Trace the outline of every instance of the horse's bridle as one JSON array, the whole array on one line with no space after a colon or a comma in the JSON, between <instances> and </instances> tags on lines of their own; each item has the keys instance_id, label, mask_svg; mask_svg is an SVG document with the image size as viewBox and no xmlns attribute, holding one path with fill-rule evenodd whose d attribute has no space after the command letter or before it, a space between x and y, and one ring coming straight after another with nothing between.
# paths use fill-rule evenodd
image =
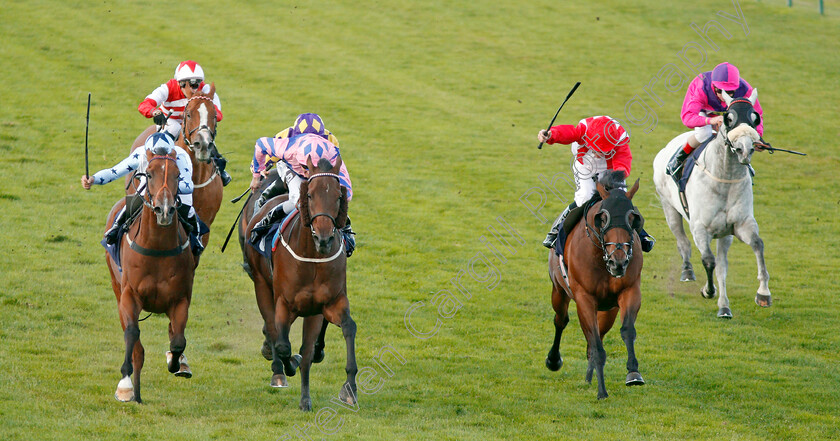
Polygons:
<instances>
[{"instance_id":1,"label":"horse's bridle","mask_svg":"<svg viewBox=\"0 0 840 441\"><path fill-rule=\"evenodd\" d=\"M144 205L154 210L155 207L152 201L151 191L145 191L145 194L141 195ZM167 155L154 155L148 162L147 167L152 161L160 159L170 160L176 163L177 168L177 162L175 158ZM138 171L134 176L134 180L142 177L146 179L145 187L148 187L148 173ZM164 166L164 182L168 182L168 169ZM143 189L138 187L137 192L141 193ZM175 195L176 201L178 201L177 194L177 189Z\"/></svg>"},{"instance_id":2,"label":"horse's bridle","mask_svg":"<svg viewBox=\"0 0 840 441\"><path fill-rule=\"evenodd\" d=\"M313 224L315 219L320 216L324 216L331 220L333 224L333 228L332 235L336 234L338 227L336 219L328 213L322 212L310 216L309 225L307 225L310 229L313 237L316 237L316 233L314 229ZM314 179L320 177L332 177L336 179L340 184L340 176L336 174L332 173L318 173L314 174L308 178L307 182L310 182Z\"/></svg>"},{"instance_id":3,"label":"horse's bridle","mask_svg":"<svg viewBox=\"0 0 840 441\"><path fill-rule=\"evenodd\" d=\"M602 258L607 263L612 257L614 253L620 249L625 250L628 261L632 259L634 237L630 219L631 214L641 217L641 215L635 207L630 203L630 208L624 212L624 216L617 220L611 215L609 210L603 207L604 203L602 202L601 210L595 215L598 216L604 214L608 220L599 228L590 225L584 216L584 220L586 233L595 246L602 250ZM604 235L613 228L621 228L628 232L630 238L630 242L619 243L615 242L605 242ZM598 243L593 239L589 231L590 229L596 232ZM615 247L612 252L607 252L607 247L611 245Z\"/></svg>"},{"instance_id":4,"label":"horse's bridle","mask_svg":"<svg viewBox=\"0 0 840 441\"><path fill-rule=\"evenodd\" d=\"M182 131L184 134L184 144L192 151L194 151L192 146L191 137L195 132L202 130L209 130L211 137L210 145L215 146L214 141L216 136L216 132L215 128L211 129L208 125L201 125L188 132L186 130L186 109L190 102L197 99L210 101L209 102L213 105L212 99L202 95L196 95L188 100L184 107L184 114Z\"/></svg>"},{"instance_id":5,"label":"horse's bridle","mask_svg":"<svg viewBox=\"0 0 840 441\"><path fill-rule=\"evenodd\" d=\"M727 111L723 113L724 119L722 126L726 129L720 131L722 132L725 144L733 154L736 154L736 150L728 135L730 129L726 123L726 116L732 108L732 104L745 103L750 106L749 110L755 112L753 103L745 98L735 98L728 104ZM755 129L758 124L753 122L749 117L744 122L754 129ZM736 123L741 120L739 111L733 111L739 118L734 121Z\"/></svg>"}]
</instances>

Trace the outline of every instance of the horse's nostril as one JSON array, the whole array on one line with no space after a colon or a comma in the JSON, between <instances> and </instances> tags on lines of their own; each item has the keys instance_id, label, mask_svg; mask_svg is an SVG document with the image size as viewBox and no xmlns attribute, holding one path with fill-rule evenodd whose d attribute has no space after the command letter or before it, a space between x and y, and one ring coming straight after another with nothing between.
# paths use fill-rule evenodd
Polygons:
<instances>
[{"instance_id":1,"label":"horse's nostril","mask_svg":"<svg viewBox=\"0 0 840 441\"><path fill-rule=\"evenodd\" d=\"M154 207L154 209L153 209L156 214L161 214L162 212L161 208L159 207Z\"/></svg>"}]
</instances>

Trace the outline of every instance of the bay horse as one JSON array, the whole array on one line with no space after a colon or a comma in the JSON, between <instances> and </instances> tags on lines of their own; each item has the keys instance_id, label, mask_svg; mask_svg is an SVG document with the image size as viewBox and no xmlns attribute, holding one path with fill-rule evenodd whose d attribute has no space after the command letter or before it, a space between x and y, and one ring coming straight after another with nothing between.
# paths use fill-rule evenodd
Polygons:
<instances>
[{"instance_id":1,"label":"bay horse","mask_svg":"<svg viewBox=\"0 0 840 441\"><path fill-rule=\"evenodd\" d=\"M194 184L193 199L193 206L200 219L210 228L220 208L223 196L223 184L217 168L211 159L211 153L215 152L216 122L216 109L212 100L215 94L215 84L212 82L208 93L188 91L189 96L185 105L183 116L181 133L175 143L189 153L192 161L192 176ZM132 145L131 151L143 145L147 137L157 130L157 126L151 125L144 130L135 140ZM209 232L200 238L206 247L209 242ZM130 184L129 177L126 184Z\"/></svg>"},{"instance_id":2,"label":"bay horse","mask_svg":"<svg viewBox=\"0 0 840 441\"><path fill-rule=\"evenodd\" d=\"M552 282L552 305L555 312L555 337L545 362L548 370L557 371L563 366L559 348L562 333L569 321L568 309L570 300L574 299L581 328L587 341L588 366L585 380L591 384L593 369L597 374L599 400L607 397L603 372L606 360L603 338L613 325L620 309L622 316L621 336L625 343L628 355L626 385L643 385L644 381L639 371L634 346L636 336L635 323L641 304L640 274L643 264L642 252L632 252L641 249L640 237L634 232L643 226L643 218L631 201L639 187L639 180L627 193L621 188L606 189L604 183L615 182L619 174L622 181L624 173L620 171L605 176L596 186L602 200L594 204L569 234L563 251L568 267L568 284L564 278L560 259L552 249L549 253L549 275Z\"/></svg>"},{"instance_id":3,"label":"bay horse","mask_svg":"<svg viewBox=\"0 0 840 441\"><path fill-rule=\"evenodd\" d=\"M271 350L273 375L270 385L280 387L286 376L294 376L299 365L301 373L301 392L300 409L308 412L312 408L309 390L309 371L315 356L315 339L322 340L328 322L340 326L345 339L347 358L345 369L347 378L338 395L341 400L353 406L356 402L356 376L355 344L356 324L350 316L346 285L346 257L339 229L346 224L347 212L346 188L339 186L338 174L343 161L338 157L334 166L323 157L316 167L307 156L308 177L300 186L299 214L291 220L290 227L282 232L270 262L249 245L244 247L246 263L254 284L257 303L264 320L264 331ZM297 317L304 317L301 354L292 356L289 335L290 327ZM283 201L283 197L276 197L263 206L248 223L243 233L246 238L254 226L271 208ZM323 360L323 345L316 356Z\"/></svg>"},{"instance_id":4,"label":"bay horse","mask_svg":"<svg viewBox=\"0 0 840 441\"><path fill-rule=\"evenodd\" d=\"M708 280L700 293L708 300L715 297L714 272L717 276L719 292L717 317L733 318L726 289L726 280L728 264L727 253L733 241L733 235L751 247L757 259L759 285L755 299L757 305L768 308L772 303L764 254L764 247L754 215L752 184L748 168L755 149L753 144L760 139L756 129L760 117L753 107L757 99L757 88L746 98L732 98L723 93L727 106L724 122L716 136L701 153L686 185L685 194L689 207L688 214L682 206L676 184L665 172L668 161L677 149L683 147L691 132L683 133L672 140L657 155L654 161L654 180L667 222L676 239L678 250L683 260L681 281L694 281L695 277L691 261L691 245L685 233L683 219L687 221L695 243L701 254L701 259ZM717 258L712 251L710 242L717 238Z\"/></svg>"},{"instance_id":5,"label":"bay horse","mask_svg":"<svg viewBox=\"0 0 840 441\"><path fill-rule=\"evenodd\" d=\"M192 292L195 262L186 231L176 217L176 199L179 173L174 152L167 153L165 149L145 152L137 177L145 180L146 189L142 197L143 207L140 215L121 239L120 256L121 268L106 252L106 260L118 306L120 321L124 330L125 359L121 369L121 378L114 397L120 401L133 401L142 402L140 392L140 375L144 361L144 348L140 341L139 315L142 310L154 313L165 313L169 318L170 351L167 355L168 371L178 376L189 378L192 374L183 355L186 344L184 334ZM106 229L112 225L114 218L125 202L121 199L111 210L106 225ZM134 375L133 384L131 378L132 371Z\"/></svg>"}]
</instances>

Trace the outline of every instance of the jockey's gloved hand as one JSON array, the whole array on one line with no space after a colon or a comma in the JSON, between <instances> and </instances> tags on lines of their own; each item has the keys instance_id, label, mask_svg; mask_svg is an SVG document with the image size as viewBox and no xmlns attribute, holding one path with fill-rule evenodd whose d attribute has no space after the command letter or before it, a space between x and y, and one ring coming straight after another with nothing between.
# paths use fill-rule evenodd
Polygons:
<instances>
[{"instance_id":1,"label":"jockey's gloved hand","mask_svg":"<svg viewBox=\"0 0 840 441\"><path fill-rule=\"evenodd\" d=\"M162 113L157 113L153 115L153 120L155 124L160 126L161 125L166 121L166 116Z\"/></svg>"},{"instance_id":2,"label":"jockey's gloved hand","mask_svg":"<svg viewBox=\"0 0 840 441\"><path fill-rule=\"evenodd\" d=\"M547 142L550 138L552 133L548 130L541 130L538 134L538 140L541 142Z\"/></svg>"}]
</instances>

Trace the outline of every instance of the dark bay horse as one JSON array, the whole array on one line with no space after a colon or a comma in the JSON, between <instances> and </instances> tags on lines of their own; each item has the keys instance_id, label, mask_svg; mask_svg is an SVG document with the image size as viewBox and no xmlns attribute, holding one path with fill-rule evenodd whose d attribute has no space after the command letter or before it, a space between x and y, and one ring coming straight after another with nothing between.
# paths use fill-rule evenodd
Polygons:
<instances>
[{"instance_id":1,"label":"dark bay horse","mask_svg":"<svg viewBox=\"0 0 840 441\"><path fill-rule=\"evenodd\" d=\"M643 261L641 250L640 238L634 231L641 227L643 219L631 201L640 186L638 180L626 194L620 187L607 191L600 181L596 186L603 200L596 203L570 233L564 248L564 254L568 267L568 285L564 279L558 256L551 250L549 256L549 274L553 285L552 296L552 305L555 312L555 338L546 359L546 366L553 371L559 370L562 364L559 348L562 333L569 321L568 310L570 299L574 299L580 324L586 339L588 364L586 381L591 383L593 369L597 374L599 400L607 397L603 374L606 358L603 342L604 336L612 327L620 309L622 316L621 336L625 343L628 353L626 385L642 385L644 381L638 371L638 363L635 355L634 344L636 335L635 322L641 303L640 277Z\"/></svg>"},{"instance_id":2,"label":"dark bay horse","mask_svg":"<svg viewBox=\"0 0 840 441\"><path fill-rule=\"evenodd\" d=\"M179 172L175 159L175 152L168 153L163 149L152 152L146 151L137 176L145 179L147 188L143 197L144 206L140 215L121 239L120 257L122 270L106 252L106 259L118 305L120 321L124 330L125 348L125 360L121 369L122 379L119 383L115 395L118 400L141 402L140 387L140 375L144 361L144 349L140 341L138 318L142 310L155 313L165 313L169 318L170 351L167 355L168 370L176 375L189 378L192 374L183 355L186 344L184 334L192 292L195 263L186 231L176 218L176 200ZM125 200L120 200L111 210L105 228L109 228ZM129 378L134 372L134 382Z\"/></svg>"},{"instance_id":3,"label":"dark bay horse","mask_svg":"<svg viewBox=\"0 0 840 441\"><path fill-rule=\"evenodd\" d=\"M338 175L342 162L340 156L333 165L323 158L316 168L307 157L309 178L301 184L299 208L301 213L293 219L290 227L283 232L270 263L249 244L244 247L246 262L254 283L258 306L265 322L264 330L272 352L272 386L276 386L288 376L294 376L299 364L301 372L301 393L300 408L305 411L311 410L311 400L309 392L309 371L315 355L315 340L322 337L328 322L340 326L345 339L347 355L345 382L339 393L339 399L350 404L356 404L356 376L355 343L356 325L350 315L346 286L346 257L339 229L346 224L347 212L346 189L339 185ZM302 357L292 355L289 330L296 317L304 317L301 351ZM252 228L269 209L281 202L282 198L274 198L250 220L243 233L247 238ZM323 358L322 352L317 356Z\"/></svg>"},{"instance_id":4,"label":"dark bay horse","mask_svg":"<svg viewBox=\"0 0 840 441\"><path fill-rule=\"evenodd\" d=\"M200 219L210 228L220 208L223 196L223 185L217 169L211 158L211 154L216 148L214 141L216 136L216 109L212 100L215 94L215 84L212 83L209 93L195 92L190 95L184 110L181 133L175 143L189 153L192 163L194 190L192 194L193 200L193 206ZM157 130L157 126L151 125L144 130L135 140L132 145L131 151L143 145L147 137ZM209 232L202 237L202 241L206 247L209 241Z\"/></svg>"}]
</instances>

